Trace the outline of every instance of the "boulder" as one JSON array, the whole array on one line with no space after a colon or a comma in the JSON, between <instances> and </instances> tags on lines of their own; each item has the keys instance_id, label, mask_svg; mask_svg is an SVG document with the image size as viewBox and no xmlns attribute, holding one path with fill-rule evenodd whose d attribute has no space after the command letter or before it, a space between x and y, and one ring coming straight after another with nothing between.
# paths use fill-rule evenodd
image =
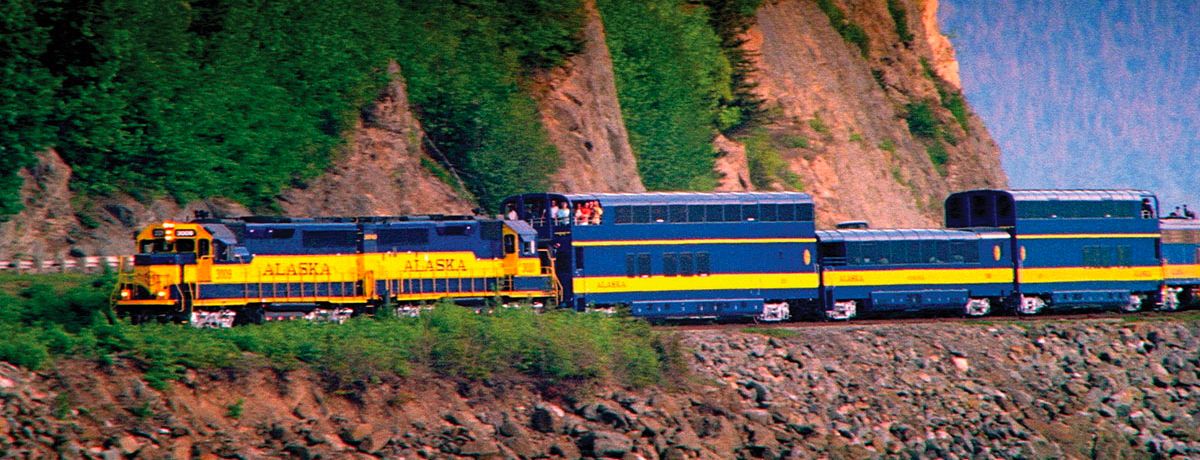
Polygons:
<instances>
[{"instance_id":1,"label":"boulder","mask_svg":"<svg viewBox=\"0 0 1200 460\"><path fill-rule=\"evenodd\" d=\"M621 458L634 447L632 440L622 434L609 431L593 431L583 435L577 443L582 454L597 457Z\"/></svg>"}]
</instances>

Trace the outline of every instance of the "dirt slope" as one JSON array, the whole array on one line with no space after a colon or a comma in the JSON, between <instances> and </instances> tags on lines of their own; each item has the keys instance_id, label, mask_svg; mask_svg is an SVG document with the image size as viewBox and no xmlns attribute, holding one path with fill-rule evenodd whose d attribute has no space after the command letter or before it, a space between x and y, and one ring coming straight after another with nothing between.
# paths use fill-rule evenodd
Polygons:
<instances>
[{"instance_id":1,"label":"dirt slope","mask_svg":"<svg viewBox=\"0 0 1200 460\"><path fill-rule=\"evenodd\" d=\"M746 48L756 55L758 92L774 115L767 128L795 172L818 201L820 223L826 226L841 220L864 219L879 227L934 225L940 221L941 201L949 191L972 187L999 187L1007 183L999 162L999 150L975 114L968 113L968 131L959 126L949 111L939 105L935 79L925 77L921 60L937 64L949 78L954 78L952 50L945 49L935 21L923 21L922 12L936 10L936 2L905 1L909 28L916 37L910 44L901 43L884 2L837 2L871 39L867 58L840 36L813 0L783 0L765 3L757 15L757 24L748 31ZM929 141L913 137L904 119L906 103L930 100L936 116L958 145L947 145L949 158L946 177L938 173L926 152ZM809 147L788 146L788 139L805 138Z\"/></svg>"},{"instance_id":2,"label":"dirt slope","mask_svg":"<svg viewBox=\"0 0 1200 460\"><path fill-rule=\"evenodd\" d=\"M470 214L474 204L460 196L451 186L435 177L425 164L434 165L425 149L424 134L418 121L411 109L399 67L394 64L389 70L393 77L392 82L367 113L361 117L352 135L352 143L333 161L334 167L325 174L304 187L286 191L280 198L280 204L286 215L299 216L333 215L348 216L415 214L419 213Z\"/></svg>"},{"instance_id":3,"label":"dirt slope","mask_svg":"<svg viewBox=\"0 0 1200 460\"><path fill-rule=\"evenodd\" d=\"M539 78L534 92L542 118L542 122L563 160L563 166L551 179L551 189L569 192L635 192L646 191L639 175L618 102L611 58L604 36L604 26L592 0L586 3L587 19L583 32L584 47L581 53L570 58L565 65Z\"/></svg>"}]
</instances>

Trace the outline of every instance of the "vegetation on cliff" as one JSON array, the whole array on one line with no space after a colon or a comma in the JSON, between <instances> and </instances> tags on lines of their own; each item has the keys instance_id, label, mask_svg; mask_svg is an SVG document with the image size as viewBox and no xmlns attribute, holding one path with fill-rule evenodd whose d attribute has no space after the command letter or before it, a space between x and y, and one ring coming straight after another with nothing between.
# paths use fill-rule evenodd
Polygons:
<instances>
[{"instance_id":1,"label":"vegetation on cliff","mask_svg":"<svg viewBox=\"0 0 1200 460\"><path fill-rule=\"evenodd\" d=\"M254 5L216 0L168 4L143 0L100 0L83 7L59 1L39 2L20 0L0 6L0 63L6 76L0 84L0 216L20 210L18 170L34 163L34 152L53 146L74 171L73 188L88 195L128 192L140 196L170 195L181 202L222 195L261 209L272 207L279 191L310 179L325 170L363 108L375 98L389 77L385 70L390 59L399 61L410 82L412 98L444 163L460 173L485 206L507 193L541 187L558 162L538 121L535 104L520 85L528 73L556 65L579 48L577 34L583 23L581 2L542 1L447 3L337 0L318 4L289 0Z\"/></svg>"},{"instance_id":2,"label":"vegetation on cliff","mask_svg":"<svg viewBox=\"0 0 1200 460\"><path fill-rule=\"evenodd\" d=\"M710 190L717 184L713 166L716 156L712 141L718 127L738 123L740 116L733 107L723 111L721 100L732 100L730 63L720 49L721 41L709 24L707 8L677 0L601 0L597 2L606 27L608 45L611 51L619 100L643 182L649 190Z\"/></svg>"},{"instance_id":3,"label":"vegetation on cliff","mask_svg":"<svg viewBox=\"0 0 1200 460\"><path fill-rule=\"evenodd\" d=\"M490 314L448 304L440 305L418 317L357 318L341 325L298 321L216 330L169 324L131 325L113 318L107 299L113 284L110 276L95 278L78 275L32 276L0 276L0 333L7 339L0 344L0 360L37 370L58 357L82 357L110 364L115 358L131 358L142 364L147 382L158 389L183 376L187 368L216 369L263 365L283 370L307 367L319 372L333 389L357 391L385 376L406 375L412 368L422 368L447 377L477 380L506 375L524 375L549 382L613 381L638 387L673 380L686 371L678 347L671 337L652 332L646 323L593 313L585 314L563 311L538 314L527 308L500 308Z\"/></svg>"}]
</instances>

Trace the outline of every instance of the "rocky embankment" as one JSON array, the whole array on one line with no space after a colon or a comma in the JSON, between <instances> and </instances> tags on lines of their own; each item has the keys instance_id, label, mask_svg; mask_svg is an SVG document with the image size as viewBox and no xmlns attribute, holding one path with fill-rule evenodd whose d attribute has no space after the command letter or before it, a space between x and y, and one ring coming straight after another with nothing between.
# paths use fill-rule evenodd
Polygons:
<instances>
[{"instance_id":1,"label":"rocky embankment","mask_svg":"<svg viewBox=\"0 0 1200 460\"><path fill-rule=\"evenodd\" d=\"M148 388L128 362L102 368L86 362L64 362L49 371L34 374L0 364L0 451L4 457L123 458L256 458L275 455L302 458L523 458L596 456L634 458L1058 458L1199 457L1200 448L1200 322L1196 318L1137 322L1106 320L1043 323L907 324L884 326L833 326L772 332L772 336L726 330L679 332L695 369L687 389L624 389L608 387L543 386L529 381L499 379L477 384L455 383L420 374L379 382L364 392L327 392L317 377L300 371L284 372L243 368L189 375L162 392Z\"/></svg>"}]
</instances>

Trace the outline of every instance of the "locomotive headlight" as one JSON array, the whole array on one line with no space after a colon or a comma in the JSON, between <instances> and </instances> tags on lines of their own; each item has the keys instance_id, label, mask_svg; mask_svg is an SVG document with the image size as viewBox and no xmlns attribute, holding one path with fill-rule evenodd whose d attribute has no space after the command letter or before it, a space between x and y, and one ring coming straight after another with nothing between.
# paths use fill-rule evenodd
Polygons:
<instances>
[{"instance_id":1,"label":"locomotive headlight","mask_svg":"<svg viewBox=\"0 0 1200 460\"><path fill-rule=\"evenodd\" d=\"M167 293L165 292L167 291L158 291L155 295L159 298L166 298Z\"/></svg>"},{"instance_id":2,"label":"locomotive headlight","mask_svg":"<svg viewBox=\"0 0 1200 460\"><path fill-rule=\"evenodd\" d=\"M120 292L120 297L123 299L129 299L131 295L131 291L128 289L122 289Z\"/></svg>"}]
</instances>

